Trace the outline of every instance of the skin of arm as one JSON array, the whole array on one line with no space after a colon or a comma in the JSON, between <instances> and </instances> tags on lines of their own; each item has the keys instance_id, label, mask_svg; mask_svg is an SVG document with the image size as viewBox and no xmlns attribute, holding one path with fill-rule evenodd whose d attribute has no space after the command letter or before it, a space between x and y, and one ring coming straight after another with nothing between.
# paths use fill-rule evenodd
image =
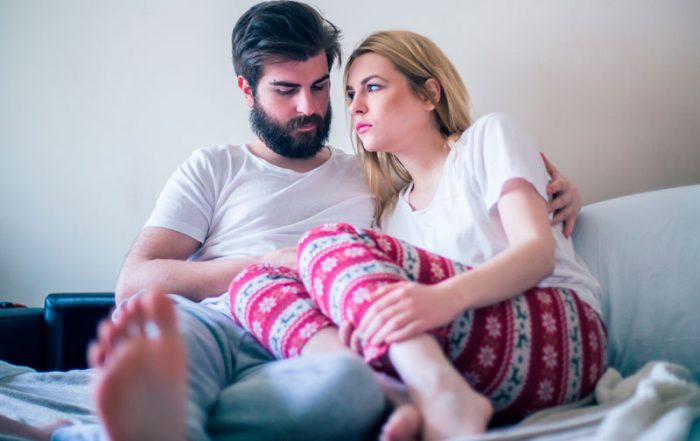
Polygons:
<instances>
[{"instance_id":1,"label":"skin of arm","mask_svg":"<svg viewBox=\"0 0 700 441\"><path fill-rule=\"evenodd\" d=\"M115 299L118 304L143 289L155 289L168 293L176 293L194 301L200 301L208 297L219 295L227 290L232 279L248 265L262 261L290 266L295 266L295 249L283 249L265 255L197 262L186 260L200 247L200 242L184 234L166 228L154 227L146 227L140 233L127 256L117 281L115 292Z\"/></svg>"},{"instance_id":2,"label":"skin of arm","mask_svg":"<svg viewBox=\"0 0 700 441\"><path fill-rule=\"evenodd\" d=\"M505 184L498 202L498 209L504 230L510 243L508 248L479 267L434 285L426 285L410 282L401 282L383 287L371 294L372 298L379 298L368 310L357 328L370 343L391 343L407 339L450 322L465 310L488 306L510 298L534 286L552 273L554 266L554 240L550 227L547 203L526 180L514 179Z\"/></svg>"}]
</instances>

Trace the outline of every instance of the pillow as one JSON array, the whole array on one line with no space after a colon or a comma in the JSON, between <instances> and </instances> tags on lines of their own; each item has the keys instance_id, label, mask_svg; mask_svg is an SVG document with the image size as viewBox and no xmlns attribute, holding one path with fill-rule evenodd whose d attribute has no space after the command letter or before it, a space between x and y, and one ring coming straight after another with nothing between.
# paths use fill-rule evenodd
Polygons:
<instances>
[{"instance_id":1,"label":"pillow","mask_svg":"<svg viewBox=\"0 0 700 441\"><path fill-rule=\"evenodd\" d=\"M681 364L690 369L695 378L700 378L700 184L633 195L592 204L582 209L573 237L576 250L603 287L602 307L609 338L609 365L616 368L625 376L634 373L648 361L663 360Z\"/></svg>"}]
</instances>

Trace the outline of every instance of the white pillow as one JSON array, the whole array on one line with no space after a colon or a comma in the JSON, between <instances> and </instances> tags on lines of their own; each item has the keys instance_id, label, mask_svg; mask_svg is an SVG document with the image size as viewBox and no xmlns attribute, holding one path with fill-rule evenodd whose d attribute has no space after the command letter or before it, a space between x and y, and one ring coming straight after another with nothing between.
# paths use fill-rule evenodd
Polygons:
<instances>
[{"instance_id":1,"label":"white pillow","mask_svg":"<svg viewBox=\"0 0 700 441\"><path fill-rule=\"evenodd\" d=\"M633 195L593 204L583 208L574 233L574 247L603 286L602 309L609 336L609 364L628 376L650 360L664 360L681 364L689 368L696 378L700 378L700 184Z\"/></svg>"}]
</instances>

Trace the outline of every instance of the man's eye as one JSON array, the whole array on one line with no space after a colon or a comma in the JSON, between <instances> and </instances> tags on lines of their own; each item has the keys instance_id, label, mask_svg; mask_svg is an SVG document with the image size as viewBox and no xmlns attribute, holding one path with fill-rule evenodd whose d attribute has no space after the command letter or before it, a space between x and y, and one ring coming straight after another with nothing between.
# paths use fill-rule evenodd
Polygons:
<instances>
[{"instance_id":1,"label":"man's eye","mask_svg":"<svg viewBox=\"0 0 700 441\"><path fill-rule=\"evenodd\" d=\"M312 89L318 91L322 91L326 89L328 84L329 83L325 82L320 84L314 85L313 84Z\"/></svg>"},{"instance_id":2,"label":"man's eye","mask_svg":"<svg viewBox=\"0 0 700 441\"><path fill-rule=\"evenodd\" d=\"M276 93L280 95L290 95L294 94L295 90L296 89L290 88L281 88L283 89L277 88L279 89L275 89Z\"/></svg>"}]
</instances>

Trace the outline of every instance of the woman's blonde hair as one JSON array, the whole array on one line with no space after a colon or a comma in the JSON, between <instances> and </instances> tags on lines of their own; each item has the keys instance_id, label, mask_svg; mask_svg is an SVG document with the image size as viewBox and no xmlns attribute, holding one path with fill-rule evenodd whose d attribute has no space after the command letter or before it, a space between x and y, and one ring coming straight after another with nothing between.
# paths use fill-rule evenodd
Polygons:
<instances>
[{"instance_id":1,"label":"woman's blonde hair","mask_svg":"<svg viewBox=\"0 0 700 441\"><path fill-rule=\"evenodd\" d=\"M426 80L433 78L440 84L440 95L433 112L438 126L448 145L459 138L471 124L469 96L462 80L454 66L438 46L427 37L408 31L382 31L371 34L359 44L348 58L344 73L344 85L347 86L348 74L353 62L360 56L367 53L374 53L386 58L405 76L412 91L420 97L434 100L426 87ZM364 166L371 192L375 200L374 221L379 226L384 212L395 204L398 194L403 187L412 181L411 176L395 155L388 153L366 151L359 137L351 130L355 149Z\"/></svg>"}]
</instances>

